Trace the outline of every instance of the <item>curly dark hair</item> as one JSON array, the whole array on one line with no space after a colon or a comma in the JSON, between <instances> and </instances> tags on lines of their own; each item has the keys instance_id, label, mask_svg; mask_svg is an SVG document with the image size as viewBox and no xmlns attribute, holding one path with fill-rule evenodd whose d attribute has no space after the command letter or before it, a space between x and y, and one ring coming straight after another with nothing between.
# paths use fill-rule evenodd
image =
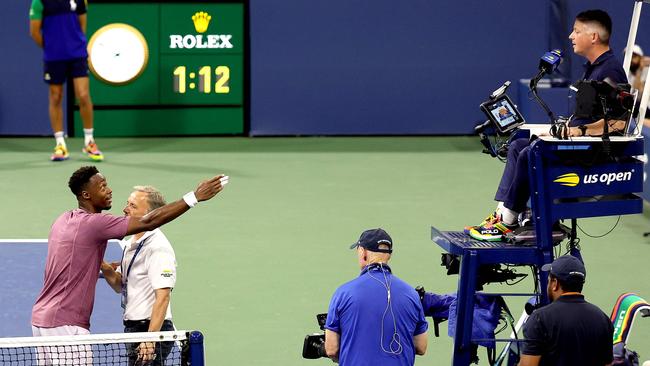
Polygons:
<instances>
[{"instance_id":1,"label":"curly dark hair","mask_svg":"<svg viewBox=\"0 0 650 366\"><path fill-rule=\"evenodd\" d=\"M99 173L98 169L94 166L83 166L75 171L72 175L69 180L68 185L73 194L78 197L81 193L92 176Z\"/></svg>"}]
</instances>

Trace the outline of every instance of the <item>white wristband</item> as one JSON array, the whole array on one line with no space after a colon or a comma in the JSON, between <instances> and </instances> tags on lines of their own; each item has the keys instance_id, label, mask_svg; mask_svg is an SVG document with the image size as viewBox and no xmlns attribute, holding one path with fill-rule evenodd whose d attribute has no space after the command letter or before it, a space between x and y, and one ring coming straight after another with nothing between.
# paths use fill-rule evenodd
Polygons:
<instances>
[{"instance_id":1,"label":"white wristband","mask_svg":"<svg viewBox=\"0 0 650 366\"><path fill-rule=\"evenodd\" d=\"M190 192L189 192L183 196L183 199L187 205L191 208L195 206L198 202L194 192L192 191Z\"/></svg>"}]
</instances>

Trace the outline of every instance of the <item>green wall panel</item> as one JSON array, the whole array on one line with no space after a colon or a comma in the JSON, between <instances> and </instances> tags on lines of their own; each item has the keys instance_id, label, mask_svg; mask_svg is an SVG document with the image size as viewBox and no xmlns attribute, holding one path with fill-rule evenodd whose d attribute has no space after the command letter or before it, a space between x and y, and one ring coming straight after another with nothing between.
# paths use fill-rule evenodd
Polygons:
<instances>
[{"instance_id":1,"label":"green wall panel","mask_svg":"<svg viewBox=\"0 0 650 366\"><path fill-rule=\"evenodd\" d=\"M149 50L149 61L143 73L136 79L129 84L118 86L110 85L97 79L90 72L90 88L93 101L95 105L155 105L160 102L159 51L159 9L160 5L156 4L94 4L89 5L88 26L88 38L89 42L93 33L104 25L115 23L125 23L134 27L142 33L147 42Z\"/></svg>"},{"instance_id":2,"label":"green wall panel","mask_svg":"<svg viewBox=\"0 0 650 366\"><path fill-rule=\"evenodd\" d=\"M151 136L225 134L240 134L244 133L242 124L243 112L242 108L181 108L177 109L143 109L137 110L125 109L95 110L95 137ZM77 110L74 115L75 121L75 135L83 136L82 126L79 114Z\"/></svg>"}]
</instances>

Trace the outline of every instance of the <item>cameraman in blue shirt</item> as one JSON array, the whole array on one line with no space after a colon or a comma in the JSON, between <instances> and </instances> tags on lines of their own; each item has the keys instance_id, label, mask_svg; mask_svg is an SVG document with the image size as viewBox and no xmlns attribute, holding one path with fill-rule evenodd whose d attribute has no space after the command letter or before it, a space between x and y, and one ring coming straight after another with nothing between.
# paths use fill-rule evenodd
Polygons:
<instances>
[{"instance_id":1,"label":"cameraman in blue shirt","mask_svg":"<svg viewBox=\"0 0 650 366\"><path fill-rule=\"evenodd\" d=\"M357 278L340 286L332 296L325 326L325 347L328 357L344 366L348 365L361 366L395 365L412 366L415 361L415 354L424 355L427 347L427 325L419 296L413 287L393 275L388 263L391 257L393 243L391 237L381 228L364 231L357 242L352 245L350 249L356 249L361 273Z\"/></svg>"}]
</instances>

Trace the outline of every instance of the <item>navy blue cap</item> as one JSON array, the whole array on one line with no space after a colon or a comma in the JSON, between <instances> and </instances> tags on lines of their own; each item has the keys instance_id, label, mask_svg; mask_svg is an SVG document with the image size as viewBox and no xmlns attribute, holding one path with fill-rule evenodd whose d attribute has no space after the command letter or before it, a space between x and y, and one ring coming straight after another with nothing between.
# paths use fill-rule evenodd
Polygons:
<instances>
[{"instance_id":1,"label":"navy blue cap","mask_svg":"<svg viewBox=\"0 0 650 366\"><path fill-rule=\"evenodd\" d=\"M551 264L546 264L540 269L543 271L549 271L555 277L564 282L577 282L584 283L586 278L586 270L584 264L576 257L570 255L566 255L557 258Z\"/></svg>"},{"instance_id":2,"label":"navy blue cap","mask_svg":"<svg viewBox=\"0 0 650 366\"><path fill-rule=\"evenodd\" d=\"M360 246L370 251L377 252L388 253L392 253L392 246L393 246L391 237L381 228L365 230L361 235L358 241L350 246L350 249L354 249ZM386 245L390 248L386 249L381 249L379 245Z\"/></svg>"}]
</instances>

